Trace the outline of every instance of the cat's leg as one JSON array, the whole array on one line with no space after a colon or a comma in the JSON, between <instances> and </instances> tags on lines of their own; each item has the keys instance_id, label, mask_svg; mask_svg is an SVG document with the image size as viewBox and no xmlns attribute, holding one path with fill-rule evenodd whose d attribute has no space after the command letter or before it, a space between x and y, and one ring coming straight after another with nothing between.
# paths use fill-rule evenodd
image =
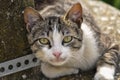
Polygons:
<instances>
[{"instance_id":1,"label":"cat's leg","mask_svg":"<svg viewBox=\"0 0 120 80\"><path fill-rule=\"evenodd\" d=\"M74 68L70 68L66 67L68 68L62 67L55 67L48 64L42 63L41 66L41 70L44 75L49 78L54 78L66 75L75 74L76 74L80 71L79 70Z\"/></svg>"},{"instance_id":2,"label":"cat's leg","mask_svg":"<svg viewBox=\"0 0 120 80\"><path fill-rule=\"evenodd\" d=\"M115 47L110 48L103 56L98 62L97 70L96 74L94 78L96 80L114 80L114 77L116 69L118 65L119 57L119 50L118 52L119 48L117 46L113 46Z\"/></svg>"}]
</instances>

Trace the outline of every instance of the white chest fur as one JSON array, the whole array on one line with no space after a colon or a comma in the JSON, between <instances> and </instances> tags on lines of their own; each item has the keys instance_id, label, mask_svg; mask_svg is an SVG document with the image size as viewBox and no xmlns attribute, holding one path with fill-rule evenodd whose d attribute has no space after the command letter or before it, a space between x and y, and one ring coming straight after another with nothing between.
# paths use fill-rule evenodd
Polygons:
<instances>
[{"instance_id":1,"label":"white chest fur","mask_svg":"<svg viewBox=\"0 0 120 80\"><path fill-rule=\"evenodd\" d=\"M85 70L90 68L94 66L95 63L100 55L98 52L98 49L97 42L94 36L94 32L90 29L90 27L83 23L82 23L81 27L83 31L83 43L81 49L76 53L78 54L75 54L76 61L75 59L75 61L73 60L74 67L81 68L79 69ZM70 62L72 62L71 60Z\"/></svg>"},{"instance_id":2,"label":"white chest fur","mask_svg":"<svg viewBox=\"0 0 120 80\"><path fill-rule=\"evenodd\" d=\"M83 55L84 55L85 60L90 68L96 61L100 55L98 52L98 48L96 38L94 36L94 31L93 33L91 29L90 31L90 27L83 23L82 25L83 33L83 39L84 51Z\"/></svg>"},{"instance_id":3,"label":"white chest fur","mask_svg":"<svg viewBox=\"0 0 120 80\"><path fill-rule=\"evenodd\" d=\"M75 74L78 73L78 69L75 68L79 68L83 70L86 70L94 66L95 63L100 55L98 52L98 47L96 43L96 40L93 35L94 35L94 31L93 33L91 29L90 31L89 25L88 27L87 25L83 23L82 25L83 35L83 44L79 51L72 53L75 55L70 54L68 51L64 53L68 53L65 55L69 56L69 60L67 61L65 65L63 65L60 67L55 67L48 64L42 64L42 68L41 66L42 71L46 76L51 78L56 77L62 76L67 74L67 75L71 74ZM73 57L70 57L71 56Z\"/></svg>"}]
</instances>

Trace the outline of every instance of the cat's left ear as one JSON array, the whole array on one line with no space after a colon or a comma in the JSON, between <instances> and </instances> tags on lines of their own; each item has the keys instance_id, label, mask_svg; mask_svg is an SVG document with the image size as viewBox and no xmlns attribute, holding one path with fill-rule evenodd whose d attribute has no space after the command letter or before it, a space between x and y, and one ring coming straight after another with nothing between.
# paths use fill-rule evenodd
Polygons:
<instances>
[{"instance_id":1,"label":"cat's left ear","mask_svg":"<svg viewBox=\"0 0 120 80\"><path fill-rule=\"evenodd\" d=\"M30 32L33 26L33 23L34 25L37 20L43 20L43 19L40 14L39 14L37 10L36 10L31 7L27 7L26 9L25 7L24 14L24 21L26 24L26 28L28 32Z\"/></svg>"},{"instance_id":2,"label":"cat's left ear","mask_svg":"<svg viewBox=\"0 0 120 80\"><path fill-rule=\"evenodd\" d=\"M80 26L80 24L81 24L83 20L82 15L82 7L80 3L76 3L76 5L75 3L69 11L68 11L65 17L65 18L70 20L76 23Z\"/></svg>"}]
</instances>

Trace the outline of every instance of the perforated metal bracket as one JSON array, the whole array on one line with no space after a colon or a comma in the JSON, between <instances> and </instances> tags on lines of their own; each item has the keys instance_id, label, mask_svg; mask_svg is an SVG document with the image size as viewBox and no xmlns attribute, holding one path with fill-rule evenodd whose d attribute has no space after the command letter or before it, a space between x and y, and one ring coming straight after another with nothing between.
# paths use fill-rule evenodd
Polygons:
<instances>
[{"instance_id":1,"label":"perforated metal bracket","mask_svg":"<svg viewBox=\"0 0 120 80\"><path fill-rule=\"evenodd\" d=\"M40 61L32 54L31 54L21 57L8 61L1 63L0 64L0 77L2 77L16 72L24 70L30 68L40 65Z\"/></svg>"}]
</instances>

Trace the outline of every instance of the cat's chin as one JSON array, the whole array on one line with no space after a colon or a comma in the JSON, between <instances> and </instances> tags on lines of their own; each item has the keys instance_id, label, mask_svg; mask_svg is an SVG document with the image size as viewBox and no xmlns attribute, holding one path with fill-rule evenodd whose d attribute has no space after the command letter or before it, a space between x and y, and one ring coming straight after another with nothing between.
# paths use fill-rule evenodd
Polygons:
<instances>
[{"instance_id":1,"label":"cat's chin","mask_svg":"<svg viewBox=\"0 0 120 80\"><path fill-rule=\"evenodd\" d=\"M55 59L53 60L49 60L49 63L54 66L60 66L64 65L67 61L67 59L61 59L59 60Z\"/></svg>"}]
</instances>

